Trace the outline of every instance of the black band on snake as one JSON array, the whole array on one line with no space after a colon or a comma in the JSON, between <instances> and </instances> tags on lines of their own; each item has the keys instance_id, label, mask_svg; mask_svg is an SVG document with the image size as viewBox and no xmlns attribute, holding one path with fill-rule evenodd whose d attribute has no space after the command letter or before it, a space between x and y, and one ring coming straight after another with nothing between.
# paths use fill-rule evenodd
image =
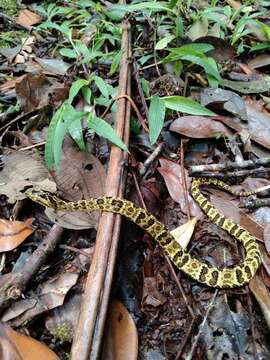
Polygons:
<instances>
[{"instance_id":1,"label":"black band on snake","mask_svg":"<svg viewBox=\"0 0 270 360\"><path fill-rule=\"evenodd\" d=\"M26 195L34 201L44 206L66 211L87 211L89 212L98 210L120 214L124 216L139 226L152 236L164 250L176 267L194 279L199 282L215 288L232 288L241 286L249 282L256 272L261 263L261 255L255 238L246 230L232 221L219 214L217 210L200 192L200 185L214 185L226 191L239 196L248 196L257 192L236 192L227 184L217 179L211 178L199 178L192 181L191 194L195 200L211 221L226 231L235 238L242 244L246 252L244 260L239 264L233 267L224 268L220 269L209 265L195 258L182 248L170 233L168 229L151 214L143 209L137 207L130 201L118 198L104 197L95 199L93 198L76 202L67 202L50 193L32 189L26 190Z\"/></svg>"}]
</instances>

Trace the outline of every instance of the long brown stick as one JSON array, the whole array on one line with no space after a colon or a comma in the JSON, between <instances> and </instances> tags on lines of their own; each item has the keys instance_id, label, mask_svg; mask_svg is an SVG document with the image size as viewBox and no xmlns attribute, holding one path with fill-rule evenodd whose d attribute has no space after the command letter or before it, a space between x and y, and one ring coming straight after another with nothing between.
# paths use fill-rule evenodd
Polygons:
<instances>
[{"instance_id":1,"label":"long brown stick","mask_svg":"<svg viewBox=\"0 0 270 360\"><path fill-rule=\"evenodd\" d=\"M110 213L103 213L100 219L97 233L95 251L93 257L86 284L82 306L77 329L74 339L71 352L71 360L80 360L97 359L105 317L108 300L108 296L111 287L112 275L116 254L120 224L120 216ZM121 184L121 179L123 171L123 166L124 158L123 153L118 147L112 146L108 168L105 192L105 196L119 196L119 190L123 191ZM119 96L127 94L127 86L130 69L128 59L130 56L129 33L129 23L125 20L123 23L122 47L123 53L120 67L119 86ZM125 129L126 109L126 105L127 101L124 97L118 100L118 105L115 129L119 137L123 139L128 130ZM102 303L102 309L99 308ZM102 317L101 321L98 316Z\"/></svg>"}]
</instances>

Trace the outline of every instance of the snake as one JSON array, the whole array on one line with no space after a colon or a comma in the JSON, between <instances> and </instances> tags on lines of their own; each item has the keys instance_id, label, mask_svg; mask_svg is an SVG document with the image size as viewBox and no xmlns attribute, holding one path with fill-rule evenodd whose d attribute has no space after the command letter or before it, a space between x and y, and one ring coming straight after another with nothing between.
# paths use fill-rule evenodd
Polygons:
<instances>
[{"instance_id":1,"label":"snake","mask_svg":"<svg viewBox=\"0 0 270 360\"><path fill-rule=\"evenodd\" d=\"M199 206L212 222L232 236L241 243L245 251L245 258L236 265L220 268L211 265L196 258L180 245L162 222L149 212L141 208L135 206L132 202L122 198L104 196L99 198L91 198L74 202L66 201L49 192L43 191L33 188L26 190L25 195L33 201L47 207L65 211L85 211L90 212L95 211L110 212L122 215L136 224L152 236L163 249L166 255L171 259L175 266L196 281L211 287L224 289L238 287L245 285L252 279L261 263L261 254L255 238L247 230L220 214L207 198L201 193L200 188L203 185L213 185L225 191L238 196L250 196L258 191L244 192L237 192L228 184L216 178L201 178L193 179L191 186L191 195Z\"/></svg>"}]
</instances>

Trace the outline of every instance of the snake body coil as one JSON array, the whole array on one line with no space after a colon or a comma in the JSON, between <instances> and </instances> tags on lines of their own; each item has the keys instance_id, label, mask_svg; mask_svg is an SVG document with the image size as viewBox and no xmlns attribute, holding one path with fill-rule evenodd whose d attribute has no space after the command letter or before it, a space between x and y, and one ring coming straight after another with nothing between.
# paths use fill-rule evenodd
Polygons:
<instances>
[{"instance_id":1,"label":"snake body coil","mask_svg":"<svg viewBox=\"0 0 270 360\"><path fill-rule=\"evenodd\" d=\"M219 180L215 179L198 178L192 182L191 193L195 200L211 221L227 232L241 242L246 252L245 259L240 264L233 267L220 269L206 264L191 256L187 251L182 248L170 233L169 230L150 213L141 208L137 208L132 202L123 199L110 197L92 198L75 202L67 202L49 193L32 189L26 191L26 195L34 201L44 206L66 211L87 211L89 212L98 210L120 214L129 219L150 234L158 243L178 268L199 282L215 288L231 288L241 286L249 282L254 275L261 263L261 255L255 238L246 230L218 213L216 209L201 193L199 189L200 185L214 185L226 191L239 196L247 196L256 192L242 193L235 192L229 185Z\"/></svg>"}]
</instances>

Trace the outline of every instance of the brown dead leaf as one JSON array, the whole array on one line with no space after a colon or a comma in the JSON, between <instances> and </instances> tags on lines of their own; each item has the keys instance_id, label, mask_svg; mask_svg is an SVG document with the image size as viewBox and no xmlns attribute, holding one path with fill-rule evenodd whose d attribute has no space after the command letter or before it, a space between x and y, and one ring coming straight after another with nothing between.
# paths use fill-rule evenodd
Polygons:
<instances>
[{"instance_id":1,"label":"brown dead leaf","mask_svg":"<svg viewBox=\"0 0 270 360\"><path fill-rule=\"evenodd\" d=\"M170 131L173 131L192 138L214 138L221 135L230 136L233 134L228 128L218 121L215 121L212 117L196 116L182 116L175 120L174 120L170 127Z\"/></svg>"},{"instance_id":2,"label":"brown dead leaf","mask_svg":"<svg viewBox=\"0 0 270 360\"><path fill-rule=\"evenodd\" d=\"M39 15L27 9L20 10L18 18L16 19L16 23L25 26L31 26L39 23L42 21L42 17Z\"/></svg>"},{"instance_id":3,"label":"brown dead leaf","mask_svg":"<svg viewBox=\"0 0 270 360\"><path fill-rule=\"evenodd\" d=\"M11 203L13 203L17 200L25 199L25 197L21 191L26 187L37 186L41 189L49 191L55 191L55 184L51 180L51 176L48 171L39 155L34 151L28 151L20 152L10 150L2 155L2 160L4 164L4 168L1 170L0 185L0 194L6 195Z\"/></svg>"},{"instance_id":4,"label":"brown dead leaf","mask_svg":"<svg viewBox=\"0 0 270 360\"><path fill-rule=\"evenodd\" d=\"M133 320L131 316L127 310L119 300L113 300L109 307L105 331L104 342L102 353L101 360L137 360L138 356L138 336L136 327Z\"/></svg>"},{"instance_id":5,"label":"brown dead leaf","mask_svg":"<svg viewBox=\"0 0 270 360\"><path fill-rule=\"evenodd\" d=\"M249 287L259 304L263 314L268 327L269 330L270 328L270 298L269 291L261 279L260 276L256 275L250 280Z\"/></svg>"},{"instance_id":6,"label":"brown dead leaf","mask_svg":"<svg viewBox=\"0 0 270 360\"><path fill-rule=\"evenodd\" d=\"M197 222L197 218L193 218L184 224L171 231L170 232L178 243L180 244L182 248L186 249L191 239Z\"/></svg>"},{"instance_id":7,"label":"brown dead leaf","mask_svg":"<svg viewBox=\"0 0 270 360\"><path fill-rule=\"evenodd\" d=\"M234 48L230 43L223 39L218 37L207 35L209 36L204 36L196 39L194 43L204 43L211 44L214 48L214 49L207 52L207 56L212 57L217 61L220 62L228 60L232 60L236 55L235 49Z\"/></svg>"},{"instance_id":8,"label":"brown dead leaf","mask_svg":"<svg viewBox=\"0 0 270 360\"><path fill-rule=\"evenodd\" d=\"M186 213L187 211L185 202L184 191L181 174L182 170L180 165L174 162L161 158L163 159L159 159L161 167L158 168L158 170L163 177L170 195L175 202L179 203L182 211ZM202 213L200 209L194 201L189 194L187 194L191 213L192 216L198 218L202 217ZM187 186L189 188L191 184L191 181L186 172Z\"/></svg>"},{"instance_id":9,"label":"brown dead leaf","mask_svg":"<svg viewBox=\"0 0 270 360\"><path fill-rule=\"evenodd\" d=\"M32 234L33 230L32 226L33 219L31 218L23 222L21 221L11 221L3 219L0 219L0 252L10 251L14 249L22 243L28 236Z\"/></svg>"},{"instance_id":10,"label":"brown dead leaf","mask_svg":"<svg viewBox=\"0 0 270 360\"><path fill-rule=\"evenodd\" d=\"M83 199L87 199L91 197L101 197L104 193L106 174L104 167L98 159L89 153L79 151L72 140L68 137L65 138L63 149L63 153L60 170L53 175L61 196L68 201L77 201ZM84 229L94 227L96 227L100 214L100 212L93 212L89 213L85 212L78 212L56 211L52 209L46 209L47 216L54 222L66 228L73 229Z\"/></svg>"},{"instance_id":11,"label":"brown dead leaf","mask_svg":"<svg viewBox=\"0 0 270 360\"><path fill-rule=\"evenodd\" d=\"M63 102L67 98L68 94L68 88L63 84L57 82L57 81L49 79L43 74L33 74L29 73L29 74L24 75L20 82L17 82L15 85L16 93L17 97L21 104L22 108L25 113L47 106L48 104L56 106Z\"/></svg>"},{"instance_id":12,"label":"brown dead leaf","mask_svg":"<svg viewBox=\"0 0 270 360\"><path fill-rule=\"evenodd\" d=\"M40 342L36 340L31 337L23 335L13 330L12 328L5 324L0 324L0 356L1 360L31 360L35 359L44 360L59 360L58 356L50 349L46 346Z\"/></svg>"}]
</instances>

